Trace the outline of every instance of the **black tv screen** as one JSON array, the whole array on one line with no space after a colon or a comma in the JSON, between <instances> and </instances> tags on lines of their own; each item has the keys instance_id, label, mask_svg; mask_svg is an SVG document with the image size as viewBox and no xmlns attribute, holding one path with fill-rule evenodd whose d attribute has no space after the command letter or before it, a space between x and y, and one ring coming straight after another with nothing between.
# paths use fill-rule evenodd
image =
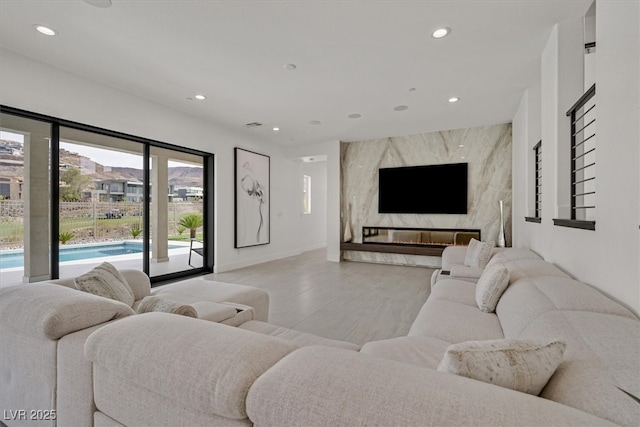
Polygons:
<instances>
[{"instance_id":1,"label":"black tv screen","mask_svg":"<svg viewBox=\"0 0 640 427\"><path fill-rule=\"evenodd\" d=\"M427 214L467 214L467 185L468 163L458 163L392 168L379 168L379 213L387 213L406 214L410 213Z\"/></svg>"}]
</instances>

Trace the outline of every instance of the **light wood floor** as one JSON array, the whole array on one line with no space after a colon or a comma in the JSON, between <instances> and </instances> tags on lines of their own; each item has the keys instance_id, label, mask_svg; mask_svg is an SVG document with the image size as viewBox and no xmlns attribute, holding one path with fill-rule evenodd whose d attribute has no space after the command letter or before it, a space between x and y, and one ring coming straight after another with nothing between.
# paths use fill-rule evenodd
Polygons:
<instances>
[{"instance_id":1,"label":"light wood floor","mask_svg":"<svg viewBox=\"0 0 640 427\"><path fill-rule=\"evenodd\" d=\"M270 323L300 331L311 333L328 338L347 341L362 345L367 342L406 335L412 323L429 294L432 269L421 267L399 266L354 262L335 263L326 261L326 251L322 249L306 252L300 255L227 272L208 275L207 278L219 281L253 286L268 291L270 298Z\"/></svg>"}]
</instances>

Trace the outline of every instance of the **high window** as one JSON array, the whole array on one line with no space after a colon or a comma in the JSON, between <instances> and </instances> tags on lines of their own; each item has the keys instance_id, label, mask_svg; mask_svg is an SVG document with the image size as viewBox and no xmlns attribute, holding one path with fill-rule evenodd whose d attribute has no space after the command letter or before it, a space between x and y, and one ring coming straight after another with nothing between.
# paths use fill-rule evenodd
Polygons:
<instances>
[{"instance_id":1,"label":"high window","mask_svg":"<svg viewBox=\"0 0 640 427\"><path fill-rule=\"evenodd\" d=\"M595 230L596 216L596 148L597 144L596 131L596 85L595 80L596 58L596 2L593 2L586 14L584 20L584 65L583 76L585 92L566 113L570 122L570 143L568 148L570 152L570 213L569 218L554 219L554 225L591 230Z\"/></svg>"},{"instance_id":2,"label":"high window","mask_svg":"<svg viewBox=\"0 0 640 427\"><path fill-rule=\"evenodd\" d=\"M534 222L541 223L542 203L542 141L539 141L533 148L534 171L533 188L533 217L526 217L525 219L529 222Z\"/></svg>"},{"instance_id":3,"label":"high window","mask_svg":"<svg viewBox=\"0 0 640 427\"><path fill-rule=\"evenodd\" d=\"M311 177L307 175L303 175L303 214L311 214Z\"/></svg>"}]
</instances>

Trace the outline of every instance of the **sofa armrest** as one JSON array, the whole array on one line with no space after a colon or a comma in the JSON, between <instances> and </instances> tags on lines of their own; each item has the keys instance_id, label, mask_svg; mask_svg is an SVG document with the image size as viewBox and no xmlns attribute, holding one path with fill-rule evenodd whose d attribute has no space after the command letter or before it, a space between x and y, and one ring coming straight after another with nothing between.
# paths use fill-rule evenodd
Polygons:
<instances>
[{"instance_id":1,"label":"sofa armrest","mask_svg":"<svg viewBox=\"0 0 640 427\"><path fill-rule=\"evenodd\" d=\"M102 412L125 425L215 425L217 417L246 420L245 400L250 385L269 368L297 347L280 339L212 322L164 313L146 313L115 322L99 329L88 338L85 347L85 357L93 362L95 404ZM159 411L144 412L139 408L163 408Z\"/></svg>"},{"instance_id":2,"label":"sofa armrest","mask_svg":"<svg viewBox=\"0 0 640 427\"><path fill-rule=\"evenodd\" d=\"M477 267L471 267L464 265L455 264L450 267L450 278L461 279L471 279L476 282L481 276L484 270L483 268Z\"/></svg>"},{"instance_id":3,"label":"sofa armrest","mask_svg":"<svg viewBox=\"0 0 640 427\"><path fill-rule=\"evenodd\" d=\"M131 308L123 303L83 292L53 283L36 283L7 287L0 290L0 322L5 325L25 334L55 340L67 334L97 325L111 320L135 314Z\"/></svg>"},{"instance_id":4,"label":"sofa armrest","mask_svg":"<svg viewBox=\"0 0 640 427\"><path fill-rule=\"evenodd\" d=\"M466 259L467 246L449 246L444 249L442 256L442 269L446 271L450 271L452 265L464 265L465 257Z\"/></svg>"},{"instance_id":5,"label":"sofa armrest","mask_svg":"<svg viewBox=\"0 0 640 427\"><path fill-rule=\"evenodd\" d=\"M416 426L441 425L472 426L478 425L507 426L519 425L536 426L561 425L565 426L612 425L606 421L570 407L534 396L470 379L373 357L345 350L326 347L305 347L290 354L261 376L250 389L247 400L247 412L254 425L291 426L318 426L387 425Z\"/></svg>"}]
</instances>

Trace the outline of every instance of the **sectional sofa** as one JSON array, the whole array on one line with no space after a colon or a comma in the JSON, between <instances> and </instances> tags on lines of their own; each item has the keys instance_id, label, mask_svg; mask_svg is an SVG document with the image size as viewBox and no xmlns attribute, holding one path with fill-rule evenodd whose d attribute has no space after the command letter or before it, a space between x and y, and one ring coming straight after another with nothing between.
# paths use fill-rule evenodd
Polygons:
<instances>
[{"instance_id":1,"label":"sectional sofa","mask_svg":"<svg viewBox=\"0 0 640 427\"><path fill-rule=\"evenodd\" d=\"M256 425L260 426L393 425L509 425L639 425L640 404L633 396L640 396L640 322L635 314L591 287L573 279L526 248L495 251L490 263L502 263L508 270L508 285L492 313L479 310L475 282L437 275L430 295L405 337L367 343L360 349L284 330L260 321L248 321L237 327L164 313L150 313L133 316L113 301L99 310L83 310L83 318L94 312L93 325L73 331L59 329L64 322L51 320L43 325L18 326L31 315L20 311L40 310L52 296L38 296L41 291L53 292L51 285L33 291L32 300L11 311L17 320L3 314L6 307L21 304L12 296L0 295L1 334L17 344L14 351L2 348L3 397L20 366L29 371L48 371L47 382L58 381L56 398L60 416L58 425L141 426ZM560 340L566 346L563 359L538 396L445 372L440 369L444 357L454 344L503 340ZM443 266L460 262L460 248L449 248L444 252ZM22 392L37 394L42 390L33 383ZM10 427L22 423L5 421ZM23 402L10 402L16 409ZM20 354L30 362L21 363ZM44 398L41 405L52 404Z\"/></svg>"}]
</instances>

